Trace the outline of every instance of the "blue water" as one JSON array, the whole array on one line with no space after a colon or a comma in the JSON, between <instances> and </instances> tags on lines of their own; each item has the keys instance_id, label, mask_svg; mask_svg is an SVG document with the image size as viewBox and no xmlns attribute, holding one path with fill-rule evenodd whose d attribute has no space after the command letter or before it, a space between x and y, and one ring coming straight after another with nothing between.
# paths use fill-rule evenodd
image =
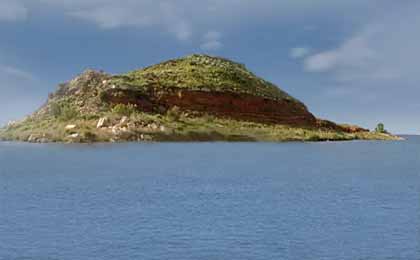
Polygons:
<instances>
[{"instance_id":1,"label":"blue water","mask_svg":"<svg viewBox=\"0 0 420 260\"><path fill-rule=\"evenodd\" d=\"M281 143L122 144L102 145L44 145L0 143L0 260L53 260L116 259L121 260L146 259L179 260L248 260L310 259L341 260L420 260L420 210L419 206L420 138L412 137L403 142Z\"/></svg>"}]
</instances>

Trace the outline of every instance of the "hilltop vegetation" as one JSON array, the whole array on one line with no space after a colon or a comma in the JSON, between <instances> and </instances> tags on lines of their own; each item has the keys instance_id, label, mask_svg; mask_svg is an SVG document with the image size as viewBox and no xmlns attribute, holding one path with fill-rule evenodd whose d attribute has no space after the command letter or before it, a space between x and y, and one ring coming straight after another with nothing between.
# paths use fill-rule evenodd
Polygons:
<instances>
[{"instance_id":1,"label":"hilltop vegetation","mask_svg":"<svg viewBox=\"0 0 420 260\"><path fill-rule=\"evenodd\" d=\"M241 64L222 58L203 55L192 55L182 58L168 61L139 70L133 71L120 76L113 77L110 83L112 84L148 91L152 88L157 91L178 88L191 90L210 91L224 92L226 91L266 97L272 99L288 99L298 101L271 83L263 79L258 77L246 69L245 65Z\"/></svg>"}]
</instances>

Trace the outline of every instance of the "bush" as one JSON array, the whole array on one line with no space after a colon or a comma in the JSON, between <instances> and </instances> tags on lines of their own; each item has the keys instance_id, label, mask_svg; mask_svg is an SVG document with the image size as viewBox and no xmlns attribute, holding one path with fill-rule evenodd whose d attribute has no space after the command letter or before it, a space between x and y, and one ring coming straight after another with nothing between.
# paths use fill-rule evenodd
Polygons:
<instances>
[{"instance_id":1,"label":"bush","mask_svg":"<svg viewBox=\"0 0 420 260\"><path fill-rule=\"evenodd\" d=\"M383 123L379 123L375 129L375 132L380 133L385 133L388 131L386 131Z\"/></svg>"},{"instance_id":2,"label":"bush","mask_svg":"<svg viewBox=\"0 0 420 260\"><path fill-rule=\"evenodd\" d=\"M64 121L68 121L72 119L77 118L79 115L79 113L74 107L67 103L52 103L50 107L50 112L52 116L60 120Z\"/></svg>"},{"instance_id":3,"label":"bush","mask_svg":"<svg viewBox=\"0 0 420 260\"><path fill-rule=\"evenodd\" d=\"M167 111L166 115L170 120L175 121L179 121L182 115L182 113L179 107L175 106L171 108Z\"/></svg>"},{"instance_id":4,"label":"bush","mask_svg":"<svg viewBox=\"0 0 420 260\"><path fill-rule=\"evenodd\" d=\"M216 118L214 115L208 114L204 114L202 117L203 120L207 123L215 123L213 122L217 119Z\"/></svg>"},{"instance_id":5,"label":"bush","mask_svg":"<svg viewBox=\"0 0 420 260\"><path fill-rule=\"evenodd\" d=\"M102 102L106 102L108 98L108 94L104 91L100 91L98 95L100 99Z\"/></svg>"},{"instance_id":6,"label":"bush","mask_svg":"<svg viewBox=\"0 0 420 260\"><path fill-rule=\"evenodd\" d=\"M123 116L129 116L136 112L137 111L137 107L135 105L131 104L126 105L124 104L118 104L114 106L112 110L112 113Z\"/></svg>"},{"instance_id":7,"label":"bush","mask_svg":"<svg viewBox=\"0 0 420 260\"><path fill-rule=\"evenodd\" d=\"M95 142L97 138L96 134L95 134L90 131L87 130L82 133L83 141L88 142Z\"/></svg>"}]
</instances>

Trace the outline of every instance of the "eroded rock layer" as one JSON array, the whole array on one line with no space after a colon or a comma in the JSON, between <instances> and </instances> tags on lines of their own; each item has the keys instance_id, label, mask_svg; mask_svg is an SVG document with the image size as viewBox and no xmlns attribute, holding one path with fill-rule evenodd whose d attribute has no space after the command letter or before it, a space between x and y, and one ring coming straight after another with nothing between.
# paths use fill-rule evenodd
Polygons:
<instances>
[{"instance_id":1,"label":"eroded rock layer","mask_svg":"<svg viewBox=\"0 0 420 260\"><path fill-rule=\"evenodd\" d=\"M103 100L113 104L132 104L137 106L141 110L147 112L152 112L159 108L162 110L166 110L176 106L183 110L196 111L239 120L263 123L280 124L316 126L316 119L307 109L303 104L286 99L276 100L245 94L225 92L192 91L182 90L174 90L157 94L151 93L147 95L131 90L113 89L108 91Z\"/></svg>"}]
</instances>

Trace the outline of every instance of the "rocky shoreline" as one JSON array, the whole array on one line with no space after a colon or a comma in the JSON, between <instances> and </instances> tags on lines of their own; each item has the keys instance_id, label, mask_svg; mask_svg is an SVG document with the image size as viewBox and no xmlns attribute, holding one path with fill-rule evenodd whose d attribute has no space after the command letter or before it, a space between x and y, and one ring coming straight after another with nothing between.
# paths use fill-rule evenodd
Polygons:
<instances>
[{"instance_id":1,"label":"rocky shoreline","mask_svg":"<svg viewBox=\"0 0 420 260\"><path fill-rule=\"evenodd\" d=\"M236 121L207 116L196 117L183 114L176 120L167 116L149 116L145 114L134 116L105 116L95 120L86 120L70 123L60 122L56 124L49 122L51 130L42 129L42 126L32 125L30 130L26 130L24 123L12 124L0 131L0 140L7 141L18 141L34 143L74 143L115 142L181 142L204 141L231 141L258 142L311 141L309 142L330 141L373 140L402 140L402 138L388 134L362 131L350 133L316 129L294 127L282 125L268 125L256 123Z\"/></svg>"}]
</instances>

